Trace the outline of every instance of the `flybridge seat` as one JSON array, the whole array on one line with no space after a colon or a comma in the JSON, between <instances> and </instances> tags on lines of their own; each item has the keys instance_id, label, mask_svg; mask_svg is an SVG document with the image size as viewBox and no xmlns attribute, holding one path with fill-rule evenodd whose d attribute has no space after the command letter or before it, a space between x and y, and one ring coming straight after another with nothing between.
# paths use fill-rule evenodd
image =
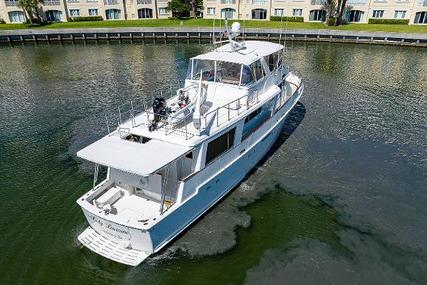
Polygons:
<instances>
[{"instance_id":1,"label":"flybridge seat","mask_svg":"<svg viewBox=\"0 0 427 285\"><path fill-rule=\"evenodd\" d=\"M106 136L78 152L77 156L83 159L102 165L141 176L147 176L152 174L189 152L193 148L152 139L145 143L136 143L122 139L118 136Z\"/></svg>"}]
</instances>

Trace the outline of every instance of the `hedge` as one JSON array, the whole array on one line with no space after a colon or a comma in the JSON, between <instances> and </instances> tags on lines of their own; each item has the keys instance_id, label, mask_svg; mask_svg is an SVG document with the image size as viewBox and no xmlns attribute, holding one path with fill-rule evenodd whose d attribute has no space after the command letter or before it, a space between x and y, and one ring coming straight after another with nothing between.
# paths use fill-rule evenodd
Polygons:
<instances>
[{"instance_id":1,"label":"hedge","mask_svg":"<svg viewBox=\"0 0 427 285\"><path fill-rule=\"evenodd\" d=\"M398 24L405 25L409 24L409 19L383 19L371 18L368 20L368 24Z\"/></svg>"},{"instance_id":2,"label":"hedge","mask_svg":"<svg viewBox=\"0 0 427 285\"><path fill-rule=\"evenodd\" d=\"M103 21L103 20L102 16L82 16L80 17L71 17L67 20L70 22L74 22L89 21Z\"/></svg>"},{"instance_id":3,"label":"hedge","mask_svg":"<svg viewBox=\"0 0 427 285\"><path fill-rule=\"evenodd\" d=\"M295 17L283 16L285 17L277 16L271 16L270 19L272 21L280 21L295 22L304 22L304 18L302 17Z\"/></svg>"}]
</instances>

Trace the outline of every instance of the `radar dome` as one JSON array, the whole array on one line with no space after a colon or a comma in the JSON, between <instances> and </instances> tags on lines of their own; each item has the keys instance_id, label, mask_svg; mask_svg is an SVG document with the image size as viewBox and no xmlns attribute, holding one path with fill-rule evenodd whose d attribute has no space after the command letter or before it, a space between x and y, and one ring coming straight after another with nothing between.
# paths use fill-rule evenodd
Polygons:
<instances>
[{"instance_id":1,"label":"radar dome","mask_svg":"<svg viewBox=\"0 0 427 285\"><path fill-rule=\"evenodd\" d=\"M238 35L240 31L240 23L238 22L234 22L231 27L231 31L233 34L237 34Z\"/></svg>"}]
</instances>

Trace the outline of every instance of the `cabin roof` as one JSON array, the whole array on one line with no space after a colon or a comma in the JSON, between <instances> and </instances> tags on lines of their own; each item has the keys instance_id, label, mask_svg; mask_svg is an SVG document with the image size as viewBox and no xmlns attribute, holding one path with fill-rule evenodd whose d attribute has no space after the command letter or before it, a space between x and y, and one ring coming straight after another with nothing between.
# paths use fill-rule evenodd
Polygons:
<instances>
[{"instance_id":1,"label":"cabin roof","mask_svg":"<svg viewBox=\"0 0 427 285\"><path fill-rule=\"evenodd\" d=\"M274 43L261 41L245 41L245 48L235 51L232 50L230 44L226 44L210 52L196 56L194 59L200 59L221 61L237 63L248 65L260 58L276 52L282 49L283 47L282 45Z\"/></svg>"},{"instance_id":2,"label":"cabin roof","mask_svg":"<svg viewBox=\"0 0 427 285\"><path fill-rule=\"evenodd\" d=\"M141 143L128 141L116 136L106 136L78 152L77 156L83 159L99 164L135 174L145 176L155 172L190 151L191 147L184 146L153 139L145 143Z\"/></svg>"}]
</instances>

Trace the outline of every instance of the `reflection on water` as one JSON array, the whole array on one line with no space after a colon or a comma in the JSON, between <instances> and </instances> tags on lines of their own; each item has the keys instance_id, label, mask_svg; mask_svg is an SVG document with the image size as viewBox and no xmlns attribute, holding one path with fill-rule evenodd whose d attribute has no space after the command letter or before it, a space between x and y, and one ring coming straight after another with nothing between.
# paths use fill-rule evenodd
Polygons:
<instances>
[{"instance_id":1,"label":"reflection on water","mask_svg":"<svg viewBox=\"0 0 427 285\"><path fill-rule=\"evenodd\" d=\"M287 120L282 136L266 158L236 190L170 246L141 266L130 268L109 261L79 247L75 237L87 225L75 200L91 186L91 180L83 163L76 160L75 151L100 137L104 130L103 111L113 109L126 100L143 97L156 86L185 77L187 59L210 49L208 44L178 42L168 43L0 47L0 228L1 234L0 283L51 283L53 279L63 283L133 283L144 284L209 283L213 284L268 283L371 283L389 284L422 283L427 279L427 235L426 184L427 51L423 49L377 46L304 43L289 42L286 57L288 63L304 75L306 88L302 101Z\"/></svg>"}]
</instances>

